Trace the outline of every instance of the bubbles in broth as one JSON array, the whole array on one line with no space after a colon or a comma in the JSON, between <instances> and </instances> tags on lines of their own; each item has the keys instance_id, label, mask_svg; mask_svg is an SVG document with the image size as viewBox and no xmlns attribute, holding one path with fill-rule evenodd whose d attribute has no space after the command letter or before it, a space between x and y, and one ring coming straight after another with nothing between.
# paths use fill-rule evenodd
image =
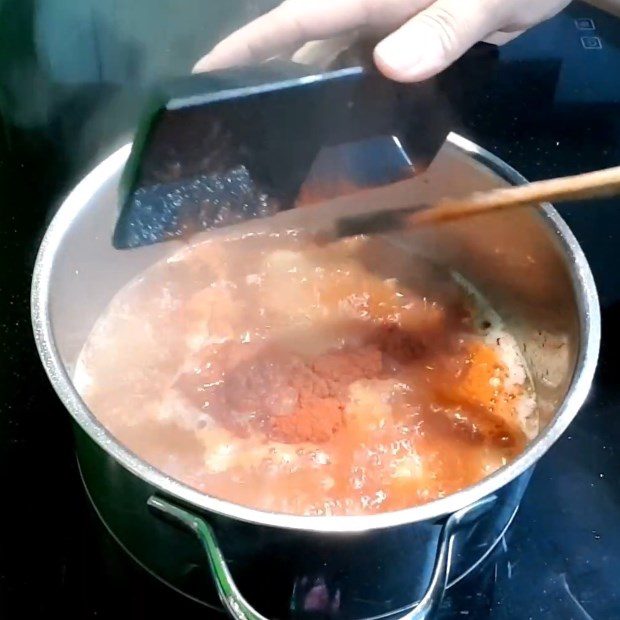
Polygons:
<instances>
[{"instance_id":1,"label":"bubbles in broth","mask_svg":"<svg viewBox=\"0 0 620 620\"><path fill-rule=\"evenodd\" d=\"M440 498L480 480L517 456L538 430L535 400L520 349L497 315L462 279L421 259L385 239L355 238L321 248L297 233L209 241L185 249L141 274L116 295L86 341L76 369L75 383L94 414L126 446L165 473L209 495L263 510L305 515L364 514L402 509Z\"/></svg>"}]
</instances>

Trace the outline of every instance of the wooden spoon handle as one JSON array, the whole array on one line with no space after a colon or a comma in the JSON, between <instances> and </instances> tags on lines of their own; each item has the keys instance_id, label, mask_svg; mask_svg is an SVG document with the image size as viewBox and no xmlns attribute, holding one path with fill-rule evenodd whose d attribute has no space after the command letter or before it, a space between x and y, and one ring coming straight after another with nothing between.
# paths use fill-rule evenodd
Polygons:
<instances>
[{"instance_id":1,"label":"wooden spoon handle","mask_svg":"<svg viewBox=\"0 0 620 620\"><path fill-rule=\"evenodd\" d=\"M486 211L551 201L559 202L569 200L589 198L598 198L620 194L620 166L572 176L534 182L525 185L474 193L462 199L444 199L437 203L433 208L418 212L410 216L410 223L415 225L453 219Z\"/></svg>"}]
</instances>

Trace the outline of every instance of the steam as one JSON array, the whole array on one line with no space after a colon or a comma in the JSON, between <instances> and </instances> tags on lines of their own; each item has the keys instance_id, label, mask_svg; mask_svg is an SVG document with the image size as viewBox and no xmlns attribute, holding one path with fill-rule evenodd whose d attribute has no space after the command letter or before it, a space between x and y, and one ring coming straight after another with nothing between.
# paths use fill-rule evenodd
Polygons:
<instances>
[{"instance_id":1,"label":"steam","mask_svg":"<svg viewBox=\"0 0 620 620\"><path fill-rule=\"evenodd\" d=\"M150 89L157 81L187 74L196 60L225 35L277 4L276 0L213 0L204 3L191 0L136 0L125 2L121 0L68 2L64 0L23 0L0 5L0 20L5 24L3 64L0 70L2 117L21 134L36 132L40 149L49 149L50 168L52 162L60 163L66 189L75 184L84 173L111 152L131 139Z\"/></svg>"}]
</instances>

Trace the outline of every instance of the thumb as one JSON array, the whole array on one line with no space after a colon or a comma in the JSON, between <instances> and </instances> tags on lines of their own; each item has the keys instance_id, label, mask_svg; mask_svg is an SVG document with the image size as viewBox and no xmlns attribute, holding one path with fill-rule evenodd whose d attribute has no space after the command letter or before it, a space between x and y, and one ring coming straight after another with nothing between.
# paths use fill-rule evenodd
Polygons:
<instances>
[{"instance_id":1,"label":"thumb","mask_svg":"<svg viewBox=\"0 0 620 620\"><path fill-rule=\"evenodd\" d=\"M488 0L436 0L432 5L419 13L377 45L374 52L375 62L380 70L388 77L401 82L413 82L426 79L438 73L449 66L475 44L486 37L498 28L498 12Z\"/></svg>"}]
</instances>

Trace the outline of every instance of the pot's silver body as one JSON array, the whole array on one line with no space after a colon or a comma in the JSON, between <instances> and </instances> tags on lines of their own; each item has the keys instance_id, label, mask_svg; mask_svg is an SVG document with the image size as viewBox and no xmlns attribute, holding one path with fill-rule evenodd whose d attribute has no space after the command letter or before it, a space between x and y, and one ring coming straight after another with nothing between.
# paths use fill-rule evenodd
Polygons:
<instances>
[{"instance_id":1,"label":"pot's silver body","mask_svg":"<svg viewBox=\"0 0 620 620\"><path fill-rule=\"evenodd\" d=\"M103 162L78 186L61 207L46 236L36 266L33 287L33 318L36 338L44 365L58 393L76 421L78 454L84 480L95 507L119 542L144 566L182 592L211 605L217 605L219 595L207 574L208 563L198 541L148 509L147 500L155 507L180 505L198 520L185 520L198 534L209 557L222 600L237 617L260 617L241 597L270 617L321 609L336 617L421 617L436 606L444 588L471 570L501 537L517 508L533 465L562 433L585 400L594 373L600 337L600 318L595 287L586 261L570 231L550 206L486 215L422 231L404 233L394 240L414 247L416 253L462 273L491 301L521 345L530 366L539 401L542 431L520 458L474 486L425 506L368 517L299 517L259 512L206 496L163 475L116 442L90 413L69 381L74 364L93 323L116 292L146 266L178 249L173 243L127 252L114 251L109 240L116 213L116 187L129 150L127 146ZM456 194L522 182L521 178L505 164L462 138L452 135L427 174L390 188L390 203L430 202L447 191ZM342 198L316 210L282 214L283 219L249 226L309 225L319 217L383 203L381 189L358 198ZM418 616L408 610L421 599ZM202 530L197 522L206 521L210 527Z\"/></svg>"},{"instance_id":2,"label":"pot's silver body","mask_svg":"<svg viewBox=\"0 0 620 620\"><path fill-rule=\"evenodd\" d=\"M371 532L348 535L299 532L252 524L201 512L213 527L236 584L246 599L267 618L286 618L293 604L298 610L293 617L302 617L313 587L321 583L330 594L321 610L330 612L339 591L339 609L331 617L352 619L384 616L398 618L422 598L427 589L433 570L443 520L427 520ZM130 555L152 573L181 592L212 607L222 607L204 553L196 539L177 528L174 524L158 518L148 509L147 502L157 490L130 473L78 429L76 436L80 469L91 501L108 529ZM527 472L498 491L492 509L460 529L455 535L448 587L464 577L499 544L516 511L530 476Z\"/></svg>"}]
</instances>

